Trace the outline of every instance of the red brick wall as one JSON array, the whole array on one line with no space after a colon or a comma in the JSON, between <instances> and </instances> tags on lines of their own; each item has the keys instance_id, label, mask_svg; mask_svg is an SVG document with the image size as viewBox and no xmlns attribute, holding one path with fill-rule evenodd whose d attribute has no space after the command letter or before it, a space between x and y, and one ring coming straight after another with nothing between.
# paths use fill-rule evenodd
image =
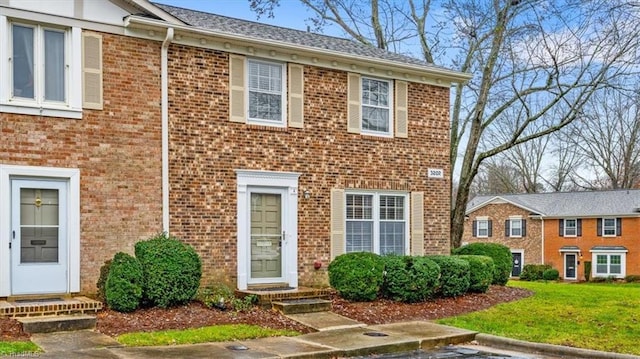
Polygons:
<instances>
[{"instance_id":1,"label":"red brick wall","mask_svg":"<svg viewBox=\"0 0 640 359\"><path fill-rule=\"evenodd\" d=\"M94 292L100 266L118 251L132 252L134 243L162 230L161 211L161 134L160 107L160 43L103 33L104 87L104 111L84 110L81 120L0 113L0 162L4 164L80 168L80 192L81 292Z\"/></svg>"},{"instance_id":2,"label":"red brick wall","mask_svg":"<svg viewBox=\"0 0 640 359\"><path fill-rule=\"evenodd\" d=\"M584 280L584 261L592 261L595 268L595 255L589 252L594 246L625 246L628 250L626 257L626 275L640 274L640 262L639 258L640 250L640 218L636 217L622 218L622 236L609 237L597 236L596 218L582 218L582 236L578 237L559 237L559 219L551 219L545 220L545 262L559 270L561 278L563 277L565 268L564 263L564 257L560 252L560 248L564 246L578 246L583 257L578 266L577 273L579 280Z\"/></svg>"},{"instance_id":3,"label":"red brick wall","mask_svg":"<svg viewBox=\"0 0 640 359\"><path fill-rule=\"evenodd\" d=\"M470 214L464 225L464 232L462 242L472 243L477 242L497 243L505 245L514 250L524 250L524 265L531 264L542 264L542 227L540 219L529 218L529 212L519 207L506 203L503 204L490 204L477 210ZM519 238L509 237L505 236L505 221L511 216L519 216L526 220L526 236ZM472 237L472 228L473 222L478 217L488 217L492 222L492 237L486 238Z\"/></svg>"},{"instance_id":4,"label":"red brick wall","mask_svg":"<svg viewBox=\"0 0 640 359\"><path fill-rule=\"evenodd\" d=\"M338 188L387 189L425 192L425 252L430 253L449 253L449 178L437 180L426 178L427 167L444 168L445 175L449 173L449 89L409 83L409 139L386 139L347 133L347 73L305 65L304 128L274 128L228 122L228 53L193 48L172 44L169 57L170 87L170 183L171 233L197 247L203 259L205 281L225 279L234 284L236 279L236 175L233 169L244 169L301 172L299 187L311 191L311 199L300 198L298 213L300 283L313 282L313 261L319 259L326 263L330 256L330 189Z\"/></svg>"}]
</instances>

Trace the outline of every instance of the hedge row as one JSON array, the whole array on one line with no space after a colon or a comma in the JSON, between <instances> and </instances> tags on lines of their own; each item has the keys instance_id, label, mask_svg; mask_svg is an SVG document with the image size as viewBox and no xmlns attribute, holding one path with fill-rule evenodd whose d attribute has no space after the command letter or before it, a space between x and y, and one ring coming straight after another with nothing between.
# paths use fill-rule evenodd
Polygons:
<instances>
[{"instance_id":1,"label":"hedge row","mask_svg":"<svg viewBox=\"0 0 640 359\"><path fill-rule=\"evenodd\" d=\"M356 301L372 301L381 296L395 301L410 302L419 302L431 299L437 296L446 297L455 297L470 292L482 293L487 291L491 283L495 282L494 273L503 274L503 270L496 271L496 259L485 255L423 256L381 256L371 253L359 252L340 255L328 267L330 284L345 299ZM483 252L497 255L498 261L503 260L505 255L511 258L510 251L505 252L492 245L490 249L483 248Z\"/></svg>"}]
</instances>

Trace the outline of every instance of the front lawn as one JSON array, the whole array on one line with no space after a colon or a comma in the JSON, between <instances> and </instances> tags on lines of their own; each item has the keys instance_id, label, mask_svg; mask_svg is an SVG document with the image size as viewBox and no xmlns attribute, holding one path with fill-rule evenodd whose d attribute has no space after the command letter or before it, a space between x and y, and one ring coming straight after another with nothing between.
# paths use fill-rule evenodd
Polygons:
<instances>
[{"instance_id":1,"label":"front lawn","mask_svg":"<svg viewBox=\"0 0 640 359\"><path fill-rule=\"evenodd\" d=\"M534 296L515 302L501 304L490 309L461 316L438 320L438 323L459 327L484 333L534 342L554 344L627 354L640 354L638 343L640 336L640 284L575 284L567 283L510 281L509 286L525 288L535 292Z\"/></svg>"}]
</instances>

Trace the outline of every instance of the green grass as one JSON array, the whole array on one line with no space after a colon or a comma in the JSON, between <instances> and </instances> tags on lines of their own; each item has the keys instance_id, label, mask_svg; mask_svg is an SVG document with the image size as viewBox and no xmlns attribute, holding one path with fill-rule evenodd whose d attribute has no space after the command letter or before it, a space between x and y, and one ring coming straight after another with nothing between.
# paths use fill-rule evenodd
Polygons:
<instances>
[{"instance_id":1,"label":"green grass","mask_svg":"<svg viewBox=\"0 0 640 359\"><path fill-rule=\"evenodd\" d=\"M476 312L467 315L442 319L439 323L463 328L490 334L522 340L636 355L640 354L638 343L640 336L640 284L584 284L528 282L512 282L507 285L532 290L536 295L523 300L499 305L484 311Z\"/></svg>"},{"instance_id":2,"label":"green grass","mask_svg":"<svg viewBox=\"0 0 640 359\"><path fill-rule=\"evenodd\" d=\"M227 325L218 325L192 329L182 330L169 330L150 332L140 332L123 334L117 337L119 343L129 346L150 346L192 344L208 342L216 342L251 339L266 337L281 336L296 336L301 334L295 331L270 329L258 326L241 324L231 324Z\"/></svg>"},{"instance_id":3,"label":"green grass","mask_svg":"<svg viewBox=\"0 0 640 359\"><path fill-rule=\"evenodd\" d=\"M0 355L24 354L29 353L36 353L41 352L41 349L35 344L29 341L12 341L8 342L0 341Z\"/></svg>"}]
</instances>

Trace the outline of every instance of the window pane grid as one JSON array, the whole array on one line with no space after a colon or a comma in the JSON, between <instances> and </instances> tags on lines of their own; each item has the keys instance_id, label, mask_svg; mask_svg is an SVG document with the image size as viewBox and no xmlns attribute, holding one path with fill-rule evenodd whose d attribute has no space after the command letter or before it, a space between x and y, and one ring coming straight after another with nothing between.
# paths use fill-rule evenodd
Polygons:
<instances>
[{"instance_id":1,"label":"window pane grid","mask_svg":"<svg viewBox=\"0 0 640 359\"><path fill-rule=\"evenodd\" d=\"M406 254L407 224L405 219L406 200L405 196L399 196L380 194L346 194L346 252L358 251L377 252L381 254Z\"/></svg>"},{"instance_id":2,"label":"window pane grid","mask_svg":"<svg viewBox=\"0 0 640 359\"><path fill-rule=\"evenodd\" d=\"M387 81L375 80L376 79L362 78L362 129L370 131L386 133L390 133L390 85Z\"/></svg>"},{"instance_id":3,"label":"window pane grid","mask_svg":"<svg viewBox=\"0 0 640 359\"><path fill-rule=\"evenodd\" d=\"M477 223L477 228L478 234L477 232L478 237L487 237L488 235L488 220L478 220Z\"/></svg>"},{"instance_id":4,"label":"window pane grid","mask_svg":"<svg viewBox=\"0 0 640 359\"><path fill-rule=\"evenodd\" d=\"M249 117L252 119L264 120L278 122L283 122L283 117L282 104L283 100L282 87L283 76L282 71L282 65L259 62L248 60L248 67L249 106Z\"/></svg>"},{"instance_id":5,"label":"window pane grid","mask_svg":"<svg viewBox=\"0 0 640 359\"><path fill-rule=\"evenodd\" d=\"M603 234L605 235L612 236L616 235L616 219L612 218L605 218L603 221Z\"/></svg>"},{"instance_id":6,"label":"window pane grid","mask_svg":"<svg viewBox=\"0 0 640 359\"><path fill-rule=\"evenodd\" d=\"M577 235L577 221L574 219L565 219L564 221L564 225L565 235L569 236L573 236Z\"/></svg>"}]
</instances>

